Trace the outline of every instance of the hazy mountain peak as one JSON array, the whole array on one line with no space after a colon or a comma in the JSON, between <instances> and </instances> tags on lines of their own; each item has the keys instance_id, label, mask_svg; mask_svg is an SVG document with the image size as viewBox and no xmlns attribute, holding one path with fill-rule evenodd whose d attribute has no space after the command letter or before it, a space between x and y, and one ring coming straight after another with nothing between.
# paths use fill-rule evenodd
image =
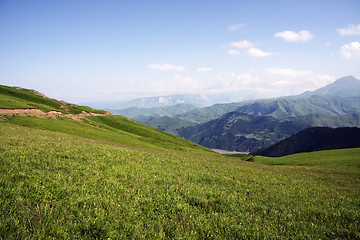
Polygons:
<instances>
[{"instance_id":1,"label":"hazy mountain peak","mask_svg":"<svg viewBox=\"0 0 360 240\"><path fill-rule=\"evenodd\" d=\"M341 78L326 86L318 89L314 91L304 93L307 95L314 95L333 96L344 97L359 96L360 92L360 80L359 80L352 76L347 76Z\"/></svg>"}]
</instances>

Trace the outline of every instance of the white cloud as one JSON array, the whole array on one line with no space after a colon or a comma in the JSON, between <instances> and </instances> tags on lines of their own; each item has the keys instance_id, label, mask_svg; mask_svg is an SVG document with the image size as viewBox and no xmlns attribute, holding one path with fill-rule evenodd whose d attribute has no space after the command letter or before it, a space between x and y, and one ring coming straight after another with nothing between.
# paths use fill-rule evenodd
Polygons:
<instances>
[{"instance_id":1,"label":"white cloud","mask_svg":"<svg viewBox=\"0 0 360 240\"><path fill-rule=\"evenodd\" d=\"M360 42L351 42L350 44L346 44L342 46L341 45L340 52L340 56L344 58L351 59L360 59Z\"/></svg>"},{"instance_id":2,"label":"white cloud","mask_svg":"<svg viewBox=\"0 0 360 240\"><path fill-rule=\"evenodd\" d=\"M273 55L273 53L267 52L265 52L259 49L255 48L249 48L248 52L247 50L247 54L248 56L259 57L264 57L268 56Z\"/></svg>"},{"instance_id":3,"label":"white cloud","mask_svg":"<svg viewBox=\"0 0 360 240\"><path fill-rule=\"evenodd\" d=\"M176 84L177 87L183 86L186 90L190 86L194 87L196 85L196 81L194 81L191 77L187 76L184 76L176 74L174 76L176 80L177 80L179 84Z\"/></svg>"},{"instance_id":4,"label":"white cloud","mask_svg":"<svg viewBox=\"0 0 360 240\"><path fill-rule=\"evenodd\" d=\"M247 26L247 24L242 23L238 24L232 25L227 28L228 31L236 31L241 29Z\"/></svg>"},{"instance_id":5,"label":"white cloud","mask_svg":"<svg viewBox=\"0 0 360 240\"><path fill-rule=\"evenodd\" d=\"M356 26L352 24L350 24L345 28L341 28L337 29L337 32L342 36L353 36L360 35L360 24L359 24Z\"/></svg>"},{"instance_id":6,"label":"white cloud","mask_svg":"<svg viewBox=\"0 0 360 240\"><path fill-rule=\"evenodd\" d=\"M292 69L286 68L266 68L265 71L266 73L271 74L283 76L288 77L298 77L310 75L313 73L309 71L297 71Z\"/></svg>"},{"instance_id":7,"label":"white cloud","mask_svg":"<svg viewBox=\"0 0 360 240\"><path fill-rule=\"evenodd\" d=\"M231 50L228 50L228 54L230 55L234 55L235 56L240 55L239 51L233 49L229 49Z\"/></svg>"},{"instance_id":8,"label":"white cloud","mask_svg":"<svg viewBox=\"0 0 360 240\"><path fill-rule=\"evenodd\" d=\"M242 40L244 41L234 42L230 43L229 46L235 48L245 49L250 48L254 46L254 43L251 42L247 40Z\"/></svg>"},{"instance_id":9,"label":"white cloud","mask_svg":"<svg viewBox=\"0 0 360 240\"><path fill-rule=\"evenodd\" d=\"M226 73L218 74L217 77L218 81L212 84L211 88L215 90L214 91L224 92L225 91L234 91L250 89L256 88L258 83L259 83L259 79L257 75L247 73L243 74L237 74L233 72L228 72Z\"/></svg>"},{"instance_id":10,"label":"white cloud","mask_svg":"<svg viewBox=\"0 0 360 240\"><path fill-rule=\"evenodd\" d=\"M336 79L334 76L329 75L317 74L311 71L300 71L292 69L286 68L266 68L265 73L278 76L276 81L269 84L270 87L282 88L283 90L290 93L292 92L297 93L302 92L308 90L314 90L320 87L322 87L332 82Z\"/></svg>"},{"instance_id":11,"label":"white cloud","mask_svg":"<svg viewBox=\"0 0 360 240\"><path fill-rule=\"evenodd\" d=\"M306 42L313 38L313 36L309 31L305 30L303 30L298 33L291 31L278 32L274 34L274 37L279 38L281 38L286 41L291 42Z\"/></svg>"},{"instance_id":12,"label":"white cloud","mask_svg":"<svg viewBox=\"0 0 360 240\"><path fill-rule=\"evenodd\" d=\"M170 64L148 64L148 68L153 69L161 70L166 71L182 71L185 69L181 66L177 66Z\"/></svg>"},{"instance_id":13,"label":"white cloud","mask_svg":"<svg viewBox=\"0 0 360 240\"><path fill-rule=\"evenodd\" d=\"M199 67L201 68L197 68L197 72L207 72L212 71L212 68L206 67Z\"/></svg>"},{"instance_id":14,"label":"white cloud","mask_svg":"<svg viewBox=\"0 0 360 240\"><path fill-rule=\"evenodd\" d=\"M257 48L254 48L255 44L247 40L243 40L238 42L233 42L227 45L230 47L241 49L247 49L246 54L246 55L254 57L263 57L273 55L273 53L267 52L265 52ZM240 55L240 52L237 50L231 49L227 51L229 55Z\"/></svg>"}]
</instances>

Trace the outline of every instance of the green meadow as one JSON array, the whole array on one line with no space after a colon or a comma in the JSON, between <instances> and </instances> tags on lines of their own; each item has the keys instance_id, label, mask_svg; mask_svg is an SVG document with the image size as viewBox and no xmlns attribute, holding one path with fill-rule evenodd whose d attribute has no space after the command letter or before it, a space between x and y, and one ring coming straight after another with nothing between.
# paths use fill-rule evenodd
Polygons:
<instances>
[{"instance_id":1,"label":"green meadow","mask_svg":"<svg viewBox=\"0 0 360 240\"><path fill-rule=\"evenodd\" d=\"M240 156L225 157L183 140L142 125L120 117L92 117L79 122L69 119L42 119L12 116L0 118L0 239L360 239L360 166L359 149L306 154L302 156L290 156L282 160L254 157L253 162L241 160ZM333 156L327 163L329 156Z\"/></svg>"},{"instance_id":2,"label":"green meadow","mask_svg":"<svg viewBox=\"0 0 360 240\"><path fill-rule=\"evenodd\" d=\"M360 148L353 148L351 149L327 150L314 152L302 153L285 156L281 157L277 157L271 158L272 157L255 156L252 160L256 162L265 164L274 165L292 165L305 166L324 167L324 168L357 170L360 169Z\"/></svg>"}]
</instances>

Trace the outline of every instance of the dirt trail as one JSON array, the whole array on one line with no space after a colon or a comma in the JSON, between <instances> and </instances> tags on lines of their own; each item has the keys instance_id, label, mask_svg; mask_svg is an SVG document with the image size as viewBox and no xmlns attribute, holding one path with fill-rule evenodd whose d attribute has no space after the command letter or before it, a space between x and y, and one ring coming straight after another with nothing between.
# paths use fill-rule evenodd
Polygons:
<instances>
[{"instance_id":1,"label":"dirt trail","mask_svg":"<svg viewBox=\"0 0 360 240\"><path fill-rule=\"evenodd\" d=\"M79 121L83 121L83 117L88 116L108 116L112 115L111 113L107 112L104 114L95 113L91 113L83 111L79 114L65 114L61 112L57 111L54 111L44 112L38 109L0 109L0 115L10 115L25 116L29 116L43 118L51 118L66 117Z\"/></svg>"}]
</instances>

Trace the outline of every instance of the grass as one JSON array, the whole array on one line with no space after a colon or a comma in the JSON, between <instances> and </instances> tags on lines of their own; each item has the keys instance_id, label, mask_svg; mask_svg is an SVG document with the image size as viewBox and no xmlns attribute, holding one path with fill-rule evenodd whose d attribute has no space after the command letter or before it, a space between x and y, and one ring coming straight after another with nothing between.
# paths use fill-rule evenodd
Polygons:
<instances>
[{"instance_id":1,"label":"grass","mask_svg":"<svg viewBox=\"0 0 360 240\"><path fill-rule=\"evenodd\" d=\"M243 153L237 153L233 154L231 153L229 154L221 154L226 157L227 157L240 159L246 161L251 161L253 160L253 156L249 154Z\"/></svg>"},{"instance_id":2,"label":"grass","mask_svg":"<svg viewBox=\"0 0 360 240\"><path fill-rule=\"evenodd\" d=\"M121 116L107 116L85 117L83 122L75 121L65 117L61 117L57 119L47 118L49 119L42 119L34 117L6 116L3 121L22 126L70 134L91 139L117 144L136 147L169 150L176 150L215 155L215 153L201 146L184 140L180 138L144 125Z\"/></svg>"},{"instance_id":3,"label":"grass","mask_svg":"<svg viewBox=\"0 0 360 240\"><path fill-rule=\"evenodd\" d=\"M260 163L272 165L289 165L316 166L329 168L333 168L356 169L360 169L360 148L354 148L350 149L330 150L321 151L306 153L302 153L290 155L282 157L278 157L270 158L272 157L254 156L253 161Z\"/></svg>"},{"instance_id":4,"label":"grass","mask_svg":"<svg viewBox=\"0 0 360 240\"><path fill-rule=\"evenodd\" d=\"M112 137L94 137L90 131L88 135L79 133L86 123L77 123L78 129L60 131L44 120L42 125L32 119L27 125L21 117L0 122L0 239L149 239L342 239L360 239L360 169L352 165L347 168L334 168L330 171L319 171L319 166L275 166L209 154L198 149L193 153L172 149L164 150L159 147L139 146L136 142L141 133L133 134L126 144L112 144ZM60 126L71 125L67 120L57 120ZM341 160L344 153L339 152L337 160ZM106 123L115 129L117 123ZM114 119L98 119L97 123ZM108 133L105 124L101 131Z\"/></svg>"}]
</instances>

